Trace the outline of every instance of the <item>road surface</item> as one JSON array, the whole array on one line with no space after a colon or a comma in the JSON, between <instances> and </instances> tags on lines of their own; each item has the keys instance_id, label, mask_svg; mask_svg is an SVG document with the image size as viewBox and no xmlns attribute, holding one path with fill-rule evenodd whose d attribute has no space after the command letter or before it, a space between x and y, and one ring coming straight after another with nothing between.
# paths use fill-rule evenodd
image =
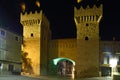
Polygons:
<instances>
[{"instance_id":1,"label":"road surface","mask_svg":"<svg viewBox=\"0 0 120 80\"><path fill-rule=\"evenodd\" d=\"M26 76L14 75L0 75L0 80L112 80L112 78L110 77L101 77L87 78L73 79L61 77L45 76L36 77L28 76L30 77Z\"/></svg>"}]
</instances>

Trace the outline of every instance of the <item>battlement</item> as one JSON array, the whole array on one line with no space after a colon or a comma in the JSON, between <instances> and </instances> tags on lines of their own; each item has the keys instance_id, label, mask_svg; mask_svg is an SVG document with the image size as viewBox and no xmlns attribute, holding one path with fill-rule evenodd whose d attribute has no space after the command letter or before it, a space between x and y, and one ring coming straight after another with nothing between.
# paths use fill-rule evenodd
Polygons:
<instances>
[{"instance_id":1,"label":"battlement","mask_svg":"<svg viewBox=\"0 0 120 80\"><path fill-rule=\"evenodd\" d=\"M33 11L35 12L29 11L31 12L26 12L23 14L22 12L20 15L20 20L23 25L27 25L36 24L40 24L40 23L42 19L42 9L41 11L37 12L39 11Z\"/></svg>"},{"instance_id":2,"label":"battlement","mask_svg":"<svg viewBox=\"0 0 120 80\"><path fill-rule=\"evenodd\" d=\"M74 17L76 24L78 23L91 22L95 22L99 23L103 15L103 5L102 4L98 6L97 5L93 5L91 8L89 5L85 7L81 6L78 10L75 6L74 9Z\"/></svg>"},{"instance_id":3,"label":"battlement","mask_svg":"<svg viewBox=\"0 0 120 80\"><path fill-rule=\"evenodd\" d=\"M82 6L81 5L78 9L82 10L83 8L83 10L90 9L102 9L103 8L103 4L98 5L100 6L96 5L92 5L94 6L87 5L86 7ZM77 9L76 6L75 9Z\"/></svg>"},{"instance_id":4,"label":"battlement","mask_svg":"<svg viewBox=\"0 0 120 80\"><path fill-rule=\"evenodd\" d=\"M36 11L31 11L27 12L27 11L23 13L24 12L19 13L22 15L20 16L32 15L40 14L42 11L41 9L40 11L34 10Z\"/></svg>"},{"instance_id":5,"label":"battlement","mask_svg":"<svg viewBox=\"0 0 120 80\"><path fill-rule=\"evenodd\" d=\"M100 6L94 5L91 7L88 5L86 7L80 6L79 8L75 7L74 8L74 14L76 15L80 13L81 15L88 14L102 14L103 12L103 4L98 5Z\"/></svg>"}]
</instances>

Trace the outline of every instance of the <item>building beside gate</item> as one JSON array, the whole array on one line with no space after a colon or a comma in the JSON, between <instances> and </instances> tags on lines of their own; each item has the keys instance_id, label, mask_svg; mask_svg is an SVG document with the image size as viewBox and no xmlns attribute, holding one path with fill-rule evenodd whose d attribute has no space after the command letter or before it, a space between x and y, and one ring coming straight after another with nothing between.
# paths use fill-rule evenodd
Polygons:
<instances>
[{"instance_id":1,"label":"building beside gate","mask_svg":"<svg viewBox=\"0 0 120 80\"><path fill-rule=\"evenodd\" d=\"M20 74L21 72L21 48L22 40L22 36L15 33L11 31L4 28L5 27L1 25L0 28L0 75L5 74Z\"/></svg>"}]
</instances>

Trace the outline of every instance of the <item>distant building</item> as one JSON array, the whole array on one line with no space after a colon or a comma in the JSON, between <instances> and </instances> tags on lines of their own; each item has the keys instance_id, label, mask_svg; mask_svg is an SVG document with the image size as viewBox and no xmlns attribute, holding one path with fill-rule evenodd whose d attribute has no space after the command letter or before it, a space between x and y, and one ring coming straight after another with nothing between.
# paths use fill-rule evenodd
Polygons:
<instances>
[{"instance_id":1,"label":"distant building","mask_svg":"<svg viewBox=\"0 0 120 80\"><path fill-rule=\"evenodd\" d=\"M120 41L117 41L113 39L112 41L100 41L100 64L99 62L101 69L100 68L101 72L101 76L109 76L107 75L112 76L115 74L116 74L120 73Z\"/></svg>"},{"instance_id":2,"label":"distant building","mask_svg":"<svg viewBox=\"0 0 120 80\"><path fill-rule=\"evenodd\" d=\"M51 34L50 25L49 21L45 15L42 10L33 12L27 12L21 13L20 18L21 16L21 23L23 26L23 52L27 54L26 58L28 58L29 59L31 68L27 68L27 65L23 64L23 72L28 73L32 75L53 75L57 74L62 76L69 76L86 77L101 76L99 75L106 76L111 75L112 70L111 66L113 64L109 62L112 60L110 59L115 57L117 59L120 57L116 56L118 57L112 56L114 55L112 54L119 55L120 50L119 52L120 45L119 47L119 41L104 41L100 40L99 33L99 24L101 19L103 15L103 5L97 6L95 5L92 7L87 6L86 8L80 7L78 10L75 6L74 11L74 18L76 26L77 37L76 38L66 39L51 39ZM119 63L119 61L118 59L118 63ZM106 74L105 72L106 69Z\"/></svg>"},{"instance_id":3,"label":"distant building","mask_svg":"<svg viewBox=\"0 0 120 80\"><path fill-rule=\"evenodd\" d=\"M6 29L2 26L1 28L0 26L0 75L3 74L20 74L21 70L21 50L22 36L10 31Z\"/></svg>"}]
</instances>

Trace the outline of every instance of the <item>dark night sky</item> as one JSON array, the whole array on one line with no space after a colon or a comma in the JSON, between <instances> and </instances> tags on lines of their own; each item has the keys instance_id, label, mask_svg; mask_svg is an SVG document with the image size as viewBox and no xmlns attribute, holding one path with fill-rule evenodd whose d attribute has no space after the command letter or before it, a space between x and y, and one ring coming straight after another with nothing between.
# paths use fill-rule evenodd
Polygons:
<instances>
[{"instance_id":1,"label":"dark night sky","mask_svg":"<svg viewBox=\"0 0 120 80\"><path fill-rule=\"evenodd\" d=\"M74 21L73 16L74 14L73 10L74 12L73 8L74 6L78 6L75 2L75 0L68 0L70 1L64 0L60 0L59 2L56 0L55 1L53 5L51 1L51 0L47 3L44 1L45 7L46 12L48 12L48 17L49 15L51 20L51 24L53 23L52 29L54 33L53 34L55 38L64 37L75 37L76 32L75 29ZM82 5L83 6L96 4L103 3L103 16L102 20L100 24L100 33L101 39L108 40L108 39L112 39L112 37L120 38L119 20L120 17L119 12L120 14L118 6L119 8L119 3L112 0L111 1L109 0L84 0L78 5ZM56 10L57 7L60 10ZM58 4L55 3L60 3ZM47 5L47 9L46 7Z\"/></svg>"},{"instance_id":2,"label":"dark night sky","mask_svg":"<svg viewBox=\"0 0 120 80\"><path fill-rule=\"evenodd\" d=\"M0 0L0 24L1 24L6 28L19 34L23 33L22 32L22 27L19 22L19 14L20 10L19 9L19 5L20 1L18 0Z\"/></svg>"},{"instance_id":3,"label":"dark night sky","mask_svg":"<svg viewBox=\"0 0 120 80\"><path fill-rule=\"evenodd\" d=\"M44 12L50 21L52 33L53 38L74 38L76 34L76 28L75 28L73 12L74 6L78 6L78 4L76 4L76 0L40 0L41 2L41 6ZM119 40L120 36L120 31L119 26L120 26L119 22L120 20L119 3L112 0L83 0L79 5L85 6L87 5L91 5L101 3L103 3L103 15L102 22L100 24L100 34L101 38L105 40L110 39L112 39L113 36L118 38ZM18 27L19 21L19 14L20 2L24 1L25 2L26 2L28 8L32 10L36 8L37 7L33 6L35 2L35 0L1 0L0 3L0 11L2 11L1 15L0 13L0 18L3 20L0 20L1 22L6 24L7 22L7 26L13 26L9 28L12 29L17 32L21 32L21 26Z\"/></svg>"}]
</instances>

